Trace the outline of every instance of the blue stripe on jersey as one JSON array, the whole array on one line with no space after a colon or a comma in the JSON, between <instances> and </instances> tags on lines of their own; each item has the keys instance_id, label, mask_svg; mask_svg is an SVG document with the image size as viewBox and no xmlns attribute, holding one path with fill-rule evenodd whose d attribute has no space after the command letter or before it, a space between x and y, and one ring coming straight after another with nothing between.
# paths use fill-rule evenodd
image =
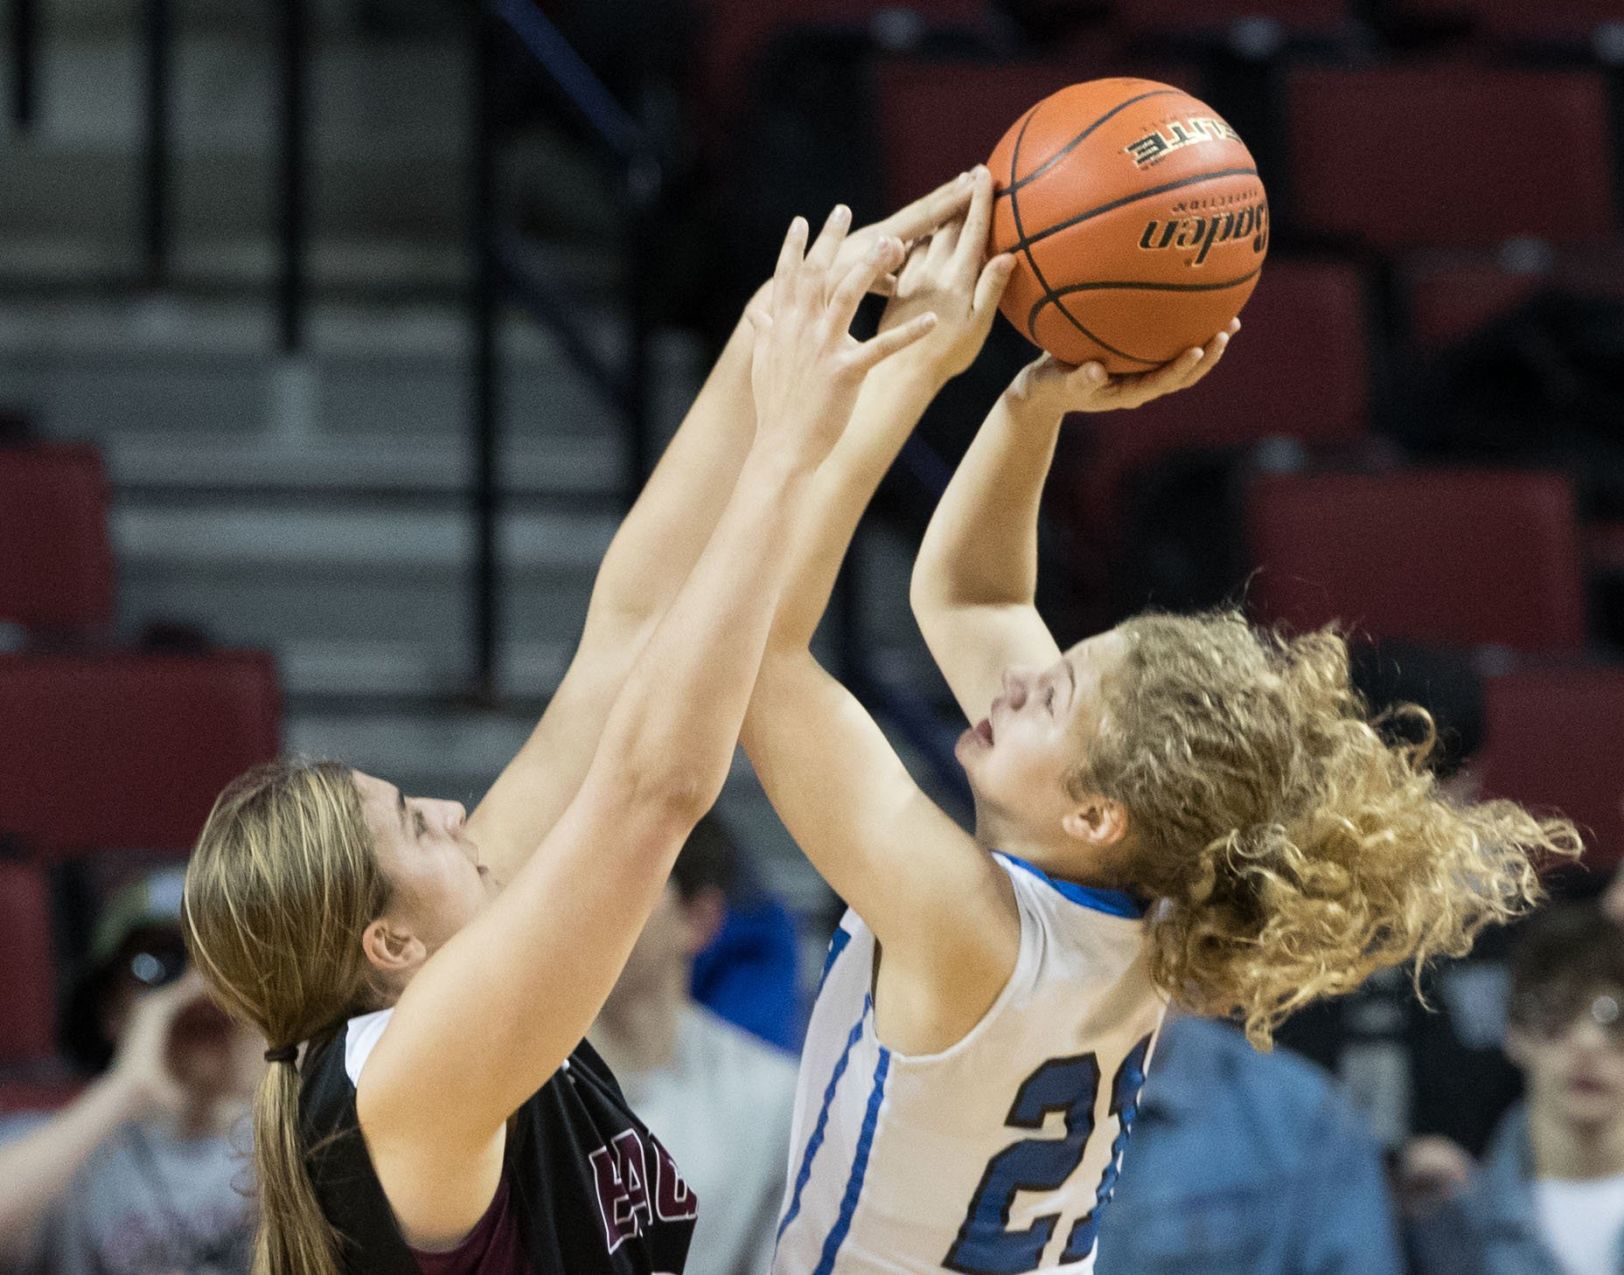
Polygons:
<instances>
[{"instance_id":1,"label":"blue stripe on jersey","mask_svg":"<svg viewBox=\"0 0 1624 1275\"><path fill-rule=\"evenodd\" d=\"M819 978L816 994L820 994L832 968L853 937L850 931L842 927L836 930L831 940Z\"/></svg>"},{"instance_id":2,"label":"blue stripe on jersey","mask_svg":"<svg viewBox=\"0 0 1624 1275\"><path fill-rule=\"evenodd\" d=\"M1126 892L1085 886L1077 883L1055 879L1034 865L1016 856L1000 852L1000 857L1043 881L1070 901L1106 914L1132 919L1142 919L1146 905Z\"/></svg>"},{"instance_id":3,"label":"blue stripe on jersey","mask_svg":"<svg viewBox=\"0 0 1624 1275\"><path fill-rule=\"evenodd\" d=\"M829 1114L839 1084L848 1065L851 1052L861 1037L868 1008L865 997L865 1007L852 1028L825 1090L819 1115L805 1149L802 1162L796 1178L790 1205L778 1227L777 1238L781 1239L785 1231L799 1213L803 1191L809 1182L815 1158L825 1138Z\"/></svg>"},{"instance_id":4,"label":"blue stripe on jersey","mask_svg":"<svg viewBox=\"0 0 1624 1275\"><path fill-rule=\"evenodd\" d=\"M837 1255L849 1232L862 1191L889 1068L890 1051L881 1045L863 1124L836 1224L826 1239L815 1275L831 1275Z\"/></svg>"}]
</instances>

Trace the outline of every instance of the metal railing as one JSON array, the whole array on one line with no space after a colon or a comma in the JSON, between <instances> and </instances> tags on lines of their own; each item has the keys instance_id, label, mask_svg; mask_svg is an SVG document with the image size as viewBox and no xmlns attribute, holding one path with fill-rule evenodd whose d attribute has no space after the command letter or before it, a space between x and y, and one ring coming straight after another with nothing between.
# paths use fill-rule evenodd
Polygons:
<instances>
[{"instance_id":1,"label":"metal railing","mask_svg":"<svg viewBox=\"0 0 1624 1275\"><path fill-rule=\"evenodd\" d=\"M548 330L621 422L625 449L621 488L628 508L652 467L649 364L653 330L649 292L655 225L665 185L664 165L648 132L616 99L532 0L493 0L480 7L476 40L473 249L477 263L471 298L474 474L473 508L476 524L473 602L473 678L476 695L494 702L499 662L501 560L499 551L501 410L498 318L504 303L515 303ZM495 117L495 83L499 37L508 32L529 52L536 73L561 94L617 173L624 248L620 291L625 352L618 363L600 354L572 310L545 277L523 264L518 236L497 223L498 121Z\"/></svg>"},{"instance_id":2,"label":"metal railing","mask_svg":"<svg viewBox=\"0 0 1624 1275\"><path fill-rule=\"evenodd\" d=\"M275 293L280 349L292 355L302 347L307 304L306 195L309 71L306 0L278 0L269 8L275 16L279 52L277 149L279 157L275 216L280 246ZM140 181L136 185L135 223L139 234L138 284L147 289L158 290L170 283L175 234L175 152L173 124L175 43L172 0L143 0L140 45L142 76ZM9 25L12 53L11 113L19 130L28 131L39 117L41 21L38 0L10 0Z\"/></svg>"}]
</instances>

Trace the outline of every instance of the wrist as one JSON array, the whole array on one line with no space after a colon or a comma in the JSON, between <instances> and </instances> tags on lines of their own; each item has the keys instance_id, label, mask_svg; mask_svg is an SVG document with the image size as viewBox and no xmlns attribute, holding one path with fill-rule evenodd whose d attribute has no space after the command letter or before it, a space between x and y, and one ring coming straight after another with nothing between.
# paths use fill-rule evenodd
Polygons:
<instances>
[{"instance_id":1,"label":"wrist","mask_svg":"<svg viewBox=\"0 0 1624 1275\"><path fill-rule=\"evenodd\" d=\"M871 395L883 395L889 401L903 403L930 402L952 378L953 374L924 360L906 358L906 351L880 363L868 376L864 391Z\"/></svg>"},{"instance_id":2,"label":"wrist","mask_svg":"<svg viewBox=\"0 0 1624 1275\"><path fill-rule=\"evenodd\" d=\"M1002 396L1002 405L1009 416L1023 428L1051 427L1057 429L1064 418L1065 410L1048 396L1021 387L1018 381L1005 389Z\"/></svg>"},{"instance_id":3,"label":"wrist","mask_svg":"<svg viewBox=\"0 0 1624 1275\"><path fill-rule=\"evenodd\" d=\"M781 492L811 481L826 453L809 444L790 443L780 438L768 439L758 434L745 457L736 486L748 482L756 489L769 489Z\"/></svg>"}]
</instances>

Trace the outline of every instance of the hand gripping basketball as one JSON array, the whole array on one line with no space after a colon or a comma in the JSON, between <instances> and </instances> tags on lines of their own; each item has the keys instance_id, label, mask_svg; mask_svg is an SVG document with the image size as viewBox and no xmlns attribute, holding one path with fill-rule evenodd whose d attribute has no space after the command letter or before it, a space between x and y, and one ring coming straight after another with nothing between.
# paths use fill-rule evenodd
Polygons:
<instances>
[{"instance_id":1,"label":"hand gripping basketball","mask_svg":"<svg viewBox=\"0 0 1624 1275\"><path fill-rule=\"evenodd\" d=\"M1193 347L1154 371L1111 376L1099 361L1091 361L1079 367L1070 367L1046 353L1019 373L1009 389L1010 400L1034 412L1051 418L1074 412L1097 412L1138 407L1171 393L1192 387L1213 371L1222 358L1232 337L1240 330L1241 322L1237 317L1203 347Z\"/></svg>"}]
</instances>

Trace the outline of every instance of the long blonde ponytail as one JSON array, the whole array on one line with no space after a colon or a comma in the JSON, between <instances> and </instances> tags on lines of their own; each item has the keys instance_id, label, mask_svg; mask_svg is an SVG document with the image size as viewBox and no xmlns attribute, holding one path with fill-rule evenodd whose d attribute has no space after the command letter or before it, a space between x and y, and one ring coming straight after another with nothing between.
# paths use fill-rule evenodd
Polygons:
<instances>
[{"instance_id":1,"label":"long blonde ponytail","mask_svg":"<svg viewBox=\"0 0 1624 1275\"><path fill-rule=\"evenodd\" d=\"M254 1263L255 1275L339 1275L341 1241L318 1205L299 1128L300 1075L287 1052L353 1013L371 1007L373 992L359 937L387 905L388 895L351 771L333 762L279 762L256 768L235 781L218 798L187 869L183 926L191 957L224 1009L260 1031L284 1060L270 1063L255 1098L255 1160L261 1204Z\"/></svg>"}]
</instances>

